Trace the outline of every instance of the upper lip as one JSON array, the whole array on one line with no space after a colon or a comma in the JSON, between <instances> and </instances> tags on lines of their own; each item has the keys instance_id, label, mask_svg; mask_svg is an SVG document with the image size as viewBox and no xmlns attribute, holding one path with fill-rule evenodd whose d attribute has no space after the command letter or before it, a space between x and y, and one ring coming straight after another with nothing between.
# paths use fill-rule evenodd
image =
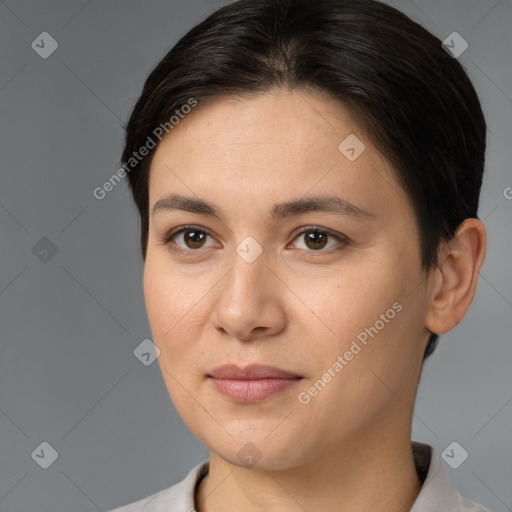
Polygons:
<instances>
[{"instance_id":1,"label":"upper lip","mask_svg":"<svg viewBox=\"0 0 512 512\"><path fill-rule=\"evenodd\" d=\"M286 379L301 378L298 376L276 367L265 365L255 364L251 364L242 368L232 364L226 364L215 368L208 376L211 377L221 379L246 380L252 380L268 378L288 378Z\"/></svg>"}]
</instances>

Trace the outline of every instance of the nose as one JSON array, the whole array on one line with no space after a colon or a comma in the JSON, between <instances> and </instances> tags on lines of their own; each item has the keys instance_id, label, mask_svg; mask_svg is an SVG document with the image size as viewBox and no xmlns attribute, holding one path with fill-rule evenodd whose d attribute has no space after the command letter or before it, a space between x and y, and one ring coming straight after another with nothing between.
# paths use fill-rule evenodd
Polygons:
<instances>
[{"instance_id":1,"label":"nose","mask_svg":"<svg viewBox=\"0 0 512 512\"><path fill-rule=\"evenodd\" d=\"M233 264L218 288L212 319L214 327L223 334L245 341L276 335L284 329L286 324L286 310L283 302L284 296L284 284L275 276L276 272L270 269L267 264L267 259L264 252L256 260L249 263L235 253L233 259Z\"/></svg>"}]
</instances>

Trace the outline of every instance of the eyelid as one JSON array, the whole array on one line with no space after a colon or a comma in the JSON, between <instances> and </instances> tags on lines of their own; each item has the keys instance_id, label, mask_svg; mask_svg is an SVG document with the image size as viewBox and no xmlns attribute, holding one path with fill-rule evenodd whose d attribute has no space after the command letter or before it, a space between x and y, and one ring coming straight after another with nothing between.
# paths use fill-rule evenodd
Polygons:
<instances>
[{"instance_id":1,"label":"eyelid","mask_svg":"<svg viewBox=\"0 0 512 512\"><path fill-rule=\"evenodd\" d=\"M159 242L163 245L168 246L173 250L179 251L198 252L200 249L185 249L178 246L174 247L171 247L174 238L183 232L188 231L196 230L204 233L216 240L215 238L208 229L201 226L193 225L182 225L173 230L159 238Z\"/></svg>"},{"instance_id":2,"label":"eyelid","mask_svg":"<svg viewBox=\"0 0 512 512\"><path fill-rule=\"evenodd\" d=\"M338 233L327 228L322 227L314 225L304 226L300 228L292 234L293 238L289 245L302 235L308 232L313 232L326 233L331 237L337 240L340 244L346 245L350 243L350 239L342 233ZM337 247L333 247L326 250L310 250L308 251L302 250L303 252L314 253L328 253L332 251L335 251L340 248L339 246Z\"/></svg>"},{"instance_id":3,"label":"eyelid","mask_svg":"<svg viewBox=\"0 0 512 512\"><path fill-rule=\"evenodd\" d=\"M203 248L195 249L185 249L178 246L172 248L171 246L173 239L178 235L189 230L196 230L204 233L216 240L216 239L208 229L197 225L182 225L159 238L159 242L164 245L169 246L173 250L184 252L198 252ZM308 226L303 226L291 234L290 237L293 237L287 247L303 234L309 232L314 232L325 233L336 240L343 245L349 244L350 240L349 238L342 234L320 226L310 225ZM314 253L327 253L339 249L339 247L335 247L325 250L308 250L299 249L303 252Z\"/></svg>"}]
</instances>

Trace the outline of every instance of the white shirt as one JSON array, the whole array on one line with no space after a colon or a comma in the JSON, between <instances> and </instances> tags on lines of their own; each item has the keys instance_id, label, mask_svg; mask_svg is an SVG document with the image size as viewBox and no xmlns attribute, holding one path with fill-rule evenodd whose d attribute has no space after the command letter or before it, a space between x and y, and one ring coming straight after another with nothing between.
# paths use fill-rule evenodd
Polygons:
<instances>
[{"instance_id":1,"label":"white shirt","mask_svg":"<svg viewBox=\"0 0 512 512\"><path fill-rule=\"evenodd\" d=\"M412 441L411 445L417 472L423 483L421 489L410 512L491 512L481 505L463 498L451 483L439 457L430 445ZM194 499L196 486L208 472L210 462L206 460L195 466L182 481L136 502L126 505L109 512L195 512Z\"/></svg>"}]
</instances>

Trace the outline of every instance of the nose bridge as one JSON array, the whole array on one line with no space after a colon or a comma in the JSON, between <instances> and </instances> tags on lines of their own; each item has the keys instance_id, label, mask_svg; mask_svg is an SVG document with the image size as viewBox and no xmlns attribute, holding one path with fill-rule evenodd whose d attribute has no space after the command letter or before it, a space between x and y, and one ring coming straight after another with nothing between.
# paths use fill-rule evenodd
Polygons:
<instances>
[{"instance_id":1,"label":"nose bridge","mask_svg":"<svg viewBox=\"0 0 512 512\"><path fill-rule=\"evenodd\" d=\"M252 303L253 308L265 294L265 284L267 281L269 271L267 267L267 254L263 251L263 247L251 237L246 237L236 248L232 261L232 269L228 276L228 282L226 290L232 297L232 299L237 300L243 299L247 304Z\"/></svg>"},{"instance_id":2,"label":"nose bridge","mask_svg":"<svg viewBox=\"0 0 512 512\"><path fill-rule=\"evenodd\" d=\"M268 258L262 247L258 248L252 240L245 240L238 246L233 254L230 271L226 275L217 297L214 319L216 328L241 339L248 339L263 330L255 328L263 328L267 335L282 328L284 320L283 308L277 296L276 284L271 282L275 279L267 266Z\"/></svg>"}]
</instances>

